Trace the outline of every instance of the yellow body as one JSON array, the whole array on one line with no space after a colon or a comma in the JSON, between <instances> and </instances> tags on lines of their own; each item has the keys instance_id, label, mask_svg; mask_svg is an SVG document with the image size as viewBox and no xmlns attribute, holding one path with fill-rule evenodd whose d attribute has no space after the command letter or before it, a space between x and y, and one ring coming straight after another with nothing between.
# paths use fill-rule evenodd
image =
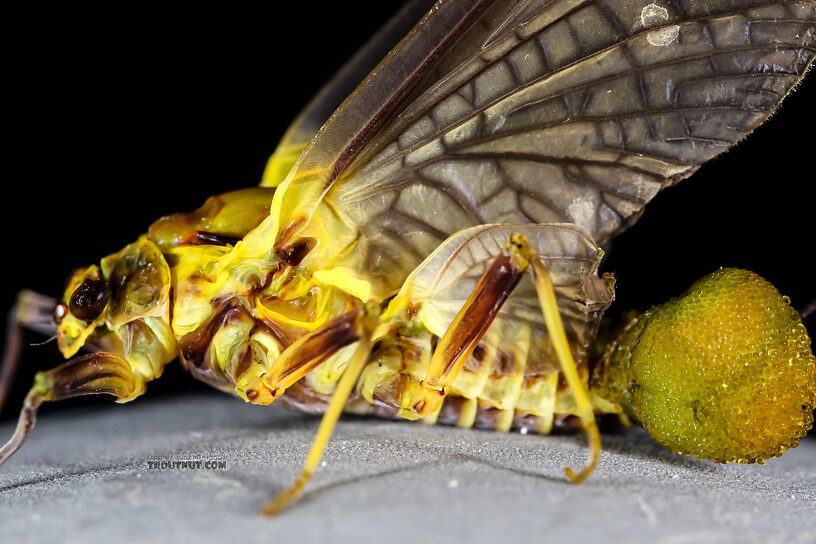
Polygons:
<instances>
[{"instance_id":1,"label":"yellow body","mask_svg":"<svg viewBox=\"0 0 816 544\"><path fill-rule=\"evenodd\" d=\"M591 392L588 356L603 313L615 296L612 276L597 276L603 246L633 222L658 191L684 178L746 136L767 118L813 63L816 10L813 0L770 1L708 0L702 12L694 0L680 0L651 11L630 2L594 3L553 0L516 9L512 2L440 0L406 34L390 24L294 122L270 160L260 187L212 197L198 211L161 218L135 243L74 274L55 313L59 348L70 361L37 376L12 439L0 449L0 464L17 449L31 429L40 402L105 392L124 402L134 399L177 356L194 377L262 406L278 399L295 408L327 412L300 480L267 510L275 512L297 495L316 466L341 409L500 430L515 428L543 433L580 424L589 433L591 456L587 468L569 478L582 481L598 462L600 440L594 414L627 412L672 450L720 461L760 461L795 445L812 424L816 370L802 322L772 287L742 273L722 272L701 281L689 295L643 314L594 370Z\"/></svg>"},{"instance_id":2,"label":"yellow body","mask_svg":"<svg viewBox=\"0 0 816 544\"><path fill-rule=\"evenodd\" d=\"M143 306L141 315L131 310L125 315L114 306L92 323L84 323L69 315L60 325L60 345L66 358L76 353L87 340L122 355L145 382L160 377L164 365L178 355L195 376L255 404L269 404L279 396L270 381L271 370L287 347L339 315L370 300L380 313L374 336L375 348L362 372L348 409L357 413L391 414L416 419L411 405L431 362L432 348L450 324L444 313L433 307L433 299L408 281L398 295L386 303L375 298L369 279L342 266L316 270L283 262L272 247L256 258L235 259L234 252L244 253L243 242L234 247L191 242L199 230L240 239L263 220L262 206L273 195L273 190L260 188L234 192L210 199L198 211L162 218L149 228L148 234L127 249L103 259L103 268L117 262L121 267L139 268L125 257L135 251L163 256L150 270L168 268L158 276L140 276L142 282L161 284L161 301ZM542 323L505 323L499 319L450 385L444 409L422 414L423 420L506 430L514 427L546 434L556 425L572 425L568 418L579 413L573 395L562 378L554 351L546 338L541 338ZM326 405L354 350L346 347L308 371L297 387L297 398L288 405L319 411ZM96 266L78 271L64 293L66 304L77 285L100 274ZM583 383L587 383L586 345L575 347ZM619 412L619 407L595 397L594 406L599 413ZM602 253L591 244L586 245L589 262L596 268ZM135 329L154 334L132 342ZM142 354L147 344L156 352L148 362ZM317 242L318 246L332 247L329 237ZM174 295L170 316L168 294ZM190 347L196 340L200 345L196 351Z\"/></svg>"},{"instance_id":3,"label":"yellow body","mask_svg":"<svg viewBox=\"0 0 816 544\"><path fill-rule=\"evenodd\" d=\"M155 379L175 355L198 378L255 404L268 404L280 398L299 409L323 410L362 338L364 315L376 315L371 350L347 409L506 430L515 426L544 433L589 413L588 401L574 389L589 382L588 354L604 310L613 300L613 280L597 275L603 245L634 221L658 191L679 181L750 133L769 115L813 63L813 1L772 2L708 1L703 15L687 0L653 17L627 1L598 6L557 0L519 11L502 2L462 2L439 1L406 35L392 36L393 50L350 72L357 89L350 94L328 87L335 104L311 105L287 132L269 163L261 187L216 196L195 212L161 219L138 242L73 276L62 300L65 308L79 303L71 298L83 289L107 304L100 314L91 306L63 317L58 334L60 348L68 358L84 346L108 352L111 368L131 367L119 400L132 399L136 384ZM505 243L515 234L525 235L552 280L544 321L538 301L544 279L527 277L502 296L504 306L484 328L457 319L458 310L481 303L470 296L486 267L501 257ZM607 388L589 399L596 414L619 412L624 399ZM677 40L657 46L654 35L671 28ZM647 400L625 406L631 415L643 417ZM802 403L811 406L812 384L805 380ZM757 24L763 27L762 40L745 42ZM562 376L562 367L574 361L577 370ZM648 340L658 349L672 345L664 340ZM455 337L459 327L478 335ZM435 354L439 343L454 357ZM769 366L782 377L785 364ZM95 289L108 281L111 292ZM690 62L713 57L719 62Z\"/></svg>"},{"instance_id":4,"label":"yellow body","mask_svg":"<svg viewBox=\"0 0 816 544\"><path fill-rule=\"evenodd\" d=\"M444 387L447 395L430 409L418 399L432 399L422 381L432 369L434 349L455 320L448 308L450 293L427 287L439 273L437 261L449 259L446 247L459 245L458 239L484 235L489 228L474 229L451 238L414 270L405 270L401 290L385 300L371 286L377 282L360 271L338 266L316 268L313 258L297 264L272 246L250 258L245 246L270 219L262 211L274 193L272 189L248 189L210 199L199 211L160 219L141 240L102 260L101 269L94 266L78 271L66 289L65 302L83 279L132 273L142 293L140 302L110 304L105 314L88 324L69 316L60 324L60 347L68 358L88 340L122 356L144 383L159 377L164 365L178 354L192 374L251 403L268 404L279 398L296 409L323 411L354 352L354 346L341 347L326 358L304 364L289 355L330 321L368 303L376 315L372 349L346 410L503 431L516 428L547 434L555 428L574 428L582 412L557 360L557 346L546 333L543 321L513 320L502 313ZM696 391L704 382L674 380L675 393L661 385L650 391L625 389L629 343L636 333L640 349L664 354L662 376L684 375L696 352L726 366L709 368L706 384L724 394L732 381L741 392L721 408L733 414L741 436L760 421L743 417L749 405L763 414L792 414L790 406L812 406L816 381L807 333L789 306L767 313L767 296L739 309L740 322L728 314L744 299L739 289L756 282L756 276L739 276L730 283L731 299L713 294L694 299L696 307L680 300L645 315L619 344L613 358L607 357L595 378L590 400L595 414L628 412L672 450L723 461L765 459L796 443L812 424L807 408L797 417L793 431L765 415L770 444L755 450L730 452L715 435L734 431L686 423L677 407L661 412L669 431L654 430L648 415L671 399L696 399L704 409L712 391ZM778 347L767 348L739 372L732 372L734 364L744 365L743 357L730 359L718 351L723 346L700 335L707 332L721 340L729 324L742 331L754 325L757 335L786 329L800 336L773 336ZM594 274L603 253L588 240L584 249L584 291L594 292L594 307L571 314L571 329L595 330L598 315L612 301L612 282ZM789 396L765 395L768 405L752 402L751 396L785 380L788 359L799 377ZM569 339L581 383L589 384L587 361L590 336ZM196 228L245 240L232 246L189 242ZM688 351L682 351L666 330L679 334L669 319L686 319ZM582 239L582 230L559 224L558 236ZM693 449L685 445L707 435L716 445ZM333 248L329 235L311 241L312 248ZM537 296L522 283L515 301ZM754 349L753 339L747 337L741 351ZM776 382L753 372L762 367ZM124 288L125 301L140 292ZM774 442L774 428L788 438Z\"/></svg>"},{"instance_id":5,"label":"yellow body","mask_svg":"<svg viewBox=\"0 0 816 544\"><path fill-rule=\"evenodd\" d=\"M196 212L160 219L144 237L94 266L79 270L67 285L65 303L84 280L106 278L114 288L104 313L89 323L67 315L59 325L59 346L68 358L86 343L119 356L106 369L125 378L117 393L120 403L142 394L145 383L160 376L164 365L178 355L194 376L255 404L268 404L280 398L290 406L310 411L324 411L355 353L359 331L337 346L318 338L346 316L351 331L362 327L355 313L364 314L371 343L354 374L356 383L345 410L505 431L516 428L542 433L575 425L590 414L627 413L673 451L724 462L761 461L796 445L812 425L816 391L816 366L802 321L773 287L753 273L724 269L696 283L686 295L637 317L596 368L589 400L575 394L590 382L586 356L594 335L576 336L575 330L594 332L600 313L612 301L612 280L595 275L602 253L578 227L566 225L479 227L456 234L404 277L400 290L384 301L363 272L342 267L314 268L298 261L297 251L283 253L272 248L254 258L234 258L247 250L241 244L190 243L198 229L208 229L204 242L221 235L249 239L269 220L262 211L273 193L268 189L250 189L216 197ZM583 271L577 286L561 285L553 306L541 298L544 322L524 314L525 304L553 287L521 283L492 324L453 369L445 367L447 332L461 326L459 308L478 304L478 288L451 266L474 241L487 248L491 240L511 239L517 229L540 240L533 269L552 269L561 283ZM557 238L562 246L569 236L572 268L548 257L543 240ZM565 376L559 361L577 361L577 373ZM563 330L558 314L567 315L569 338L546 332ZM58 377L39 380L42 398ZM310 240L311 247L331 247L330 239ZM129 364L130 376L120 368Z\"/></svg>"}]
</instances>

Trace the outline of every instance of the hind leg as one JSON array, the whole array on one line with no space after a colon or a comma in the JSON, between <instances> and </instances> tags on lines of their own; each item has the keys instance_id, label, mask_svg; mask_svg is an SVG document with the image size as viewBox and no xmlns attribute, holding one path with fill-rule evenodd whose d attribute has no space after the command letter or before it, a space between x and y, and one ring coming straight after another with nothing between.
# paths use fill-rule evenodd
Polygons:
<instances>
[{"instance_id":1,"label":"hind leg","mask_svg":"<svg viewBox=\"0 0 816 544\"><path fill-rule=\"evenodd\" d=\"M565 469L567 477L575 483L581 483L592 473L600 458L601 440L593 409L586 385L580 377L568 342L558 307L555 293L549 271L542 261L536 258L531 261L531 268L537 293L547 328L561 366L561 370L564 375L576 401L580 419L588 435L590 448L590 463L577 474L569 467Z\"/></svg>"},{"instance_id":2,"label":"hind leg","mask_svg":"<svg viewBox=\"0 0 816 544\"><path fill-rule=\"evenodd\" d=\"M562 370L576 401L580 418L589 437L591 453L589 464L577 474L570 468L564 470L572 482L580 483L591 474L599 460L601 440L586 387L578 373L560 315L555 292L547 268L522 234L513 233L504 253L496 257L485 271L474 289L439 342L432 356L426 376L412 393L410 408L401 410L400 415L409 419L425 417L439 409L451 385L463 369L465 363L526 271L531 269L539 301L548 331Z\"/></svg>"},{"instance_id":3,"label":"hind leg","mask_svg":"<svg viewBox=\"0 0 816 544\"><path fill-rule=\"evenodd\" d=\"M482 339L504 303L518 284L529 265L529 259L534 255L528 244L519 242L522 238L514 235L507 247L507 251L497 256L482 275L477 284L439 342L432 356L426 376L412 393L412 398L408 408L402 409L399 415L408 419L422 418L434 413L440 408L450 386L460 374L467 360Z\"/></svg>"}]
</instances>

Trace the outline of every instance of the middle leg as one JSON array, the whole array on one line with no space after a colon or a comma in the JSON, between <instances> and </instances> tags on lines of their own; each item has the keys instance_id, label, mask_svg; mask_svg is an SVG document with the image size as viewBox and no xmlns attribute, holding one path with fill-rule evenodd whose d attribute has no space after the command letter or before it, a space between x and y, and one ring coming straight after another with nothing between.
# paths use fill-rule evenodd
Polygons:
<instances>
[{"instance_id":1,"label":"middle leg","mask_svg":"<svg viewBox=\"0 0 816 544\"><path fill-rule=\"evenodd\" d=\"M372 335L378 314L374 308L366 307L362 310L362 316L359 320L361 329L357 347L338 382L329 404L324 414L301 473L293 485L282 492L272 501L262 507L261 513L268 516L275 516L297 499L310 479L319 464L329 440L364 367L368 361L372 346Z\"/></svg>"}]
</instances>

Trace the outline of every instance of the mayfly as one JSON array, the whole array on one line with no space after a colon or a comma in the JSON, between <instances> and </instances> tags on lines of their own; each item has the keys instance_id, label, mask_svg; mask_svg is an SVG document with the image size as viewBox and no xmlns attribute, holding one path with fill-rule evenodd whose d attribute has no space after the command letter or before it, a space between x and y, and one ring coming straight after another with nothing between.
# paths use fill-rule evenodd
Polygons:
<instances>
[{"instance_id":1,"label":"mayfly","mask_svg":"<svg viewBox=\"0 0 816 544\"><path fill-rule=\"evenodd\" d=\"M812 426L816 392L816 365L801 318L772 286L751 272L724 268L698 281L683 296L635 317L590 369L590 355L602 315L613 300L614 278L597 275L605 244L635 220L653 197L741 139L766 119L811 66L816 48L816 1L676 0L660 2L605 0L418 0L405 7L297 118L270 159L261 186L210 197L198 211L163 217L126 248L72 274L59 302L23 292L14 315L21 325L55 330L64 364L36 375L13 436L0 451L0 463L8 459L29 435L41 403L104 392L124 403L134 399L176 358L197 378L254 404L276 403L325 414L300 478L261 511L277 513L299 495L316 467L341 411L499 430L522 429L544 434L580 425L590 438L590 461L581 471L566 470L569 480L582 482L598 464L601 443L596 416L622 413L640 422L656 440L674 451L719 462L761 462L794 447Z\"/></svg>"}]
</instances>

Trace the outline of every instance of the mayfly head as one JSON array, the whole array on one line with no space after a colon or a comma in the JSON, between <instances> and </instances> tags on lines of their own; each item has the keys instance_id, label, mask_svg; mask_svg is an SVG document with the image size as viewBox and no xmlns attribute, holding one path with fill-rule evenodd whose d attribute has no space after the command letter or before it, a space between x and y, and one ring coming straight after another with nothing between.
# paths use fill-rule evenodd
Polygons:
<instances>
[{"instance_id":1,"label":"mayfly head","mask_svg":"<svg viewBox=\"0 0 816 544\"><path fill-rule=\"evenodd\" d=\"M761 462L794 447L813 425L813 411L816 406L816 361L811 350L810 339L799 315L770 283L754 273L737 269L721 269L697 281L681 297L649 310L633 321L596 370L596 384L602 396L619 403L629 415L637 419L656 440L675 452L721 462Z\"/></svg>"},{"instance_id":2,"label":"mayfly head","mask_svg":"<svg viewBox=\"0 0 816 544\"><path fill-rule=\"evenodd\" d=\"M127 402L143 394L147 382L160 376L165 365L176 356L177 349L170 318L171 275L169 266L159 247L145 235L118 252L103 258L100 263L76 270L70 277L60 301L52 305L57 342L62 355L69 360L50 370L38 372L25 400L13 437L0 448L0 464L6 461L22 444L34 426L37 410L42 403L93 394L110 394L119 402ZM24 293L20 298L16 314L20 324L38 324L37 316L47 303L48 298ZM79 353L83 349L93 353Z\"/></svg>"},{"instance_id":3,"label":"mayfly head","mask_svg":"<svg viewBox=\"0 0 816 544\"><path fill-rule=\"evenodd\" d=\"M50 332L56 327L56 339L62 355L69 360L51 370L39 372L25 400L14 435L0 450L0 464L9 458L21 445L33 427L38 407L45 402L92 394L111 394L119 402L127 402L144 393L148 382L161 376L165 365L179 354L175 316L181 315L182 326L202 308L210 309L218 299L207 296L218 287L242 297L240 289L230 291L234 285L209 284L207 274L234 245L267 216L274 189L257 188L233 192L208 199L203 206L194 212L176 214L159 219L137 241L91 265L72 272L59 302L28 292L21 294L15 314L17 323ZM220 323L222 335L211 351L220 346L232 347L230 322ZM174 303L173 296L182 298L182 304ZM209 335L203 347L210 349ZM4 397L0 390L0 408ZM49 318L47 307L54 310Z\"/></svg>"},{"instance_id":4,"label":"mayfly head","mask_svg":"<svg viewBox=\"0 0 816 544\"><path fill-rule=\"evenodd\" d=\"M70 278L54 316L57 327L57 338L59 349L66 358L74 357L83 347L96 351L108 351L124 357L136 371L149 378L160 374L162 368L175 354L175 342L170 325L170 294L171 280L170 269L159 247L145 236L118 252L104 258L99 264L76 270Z\"/></svg>"}]
</instances>

